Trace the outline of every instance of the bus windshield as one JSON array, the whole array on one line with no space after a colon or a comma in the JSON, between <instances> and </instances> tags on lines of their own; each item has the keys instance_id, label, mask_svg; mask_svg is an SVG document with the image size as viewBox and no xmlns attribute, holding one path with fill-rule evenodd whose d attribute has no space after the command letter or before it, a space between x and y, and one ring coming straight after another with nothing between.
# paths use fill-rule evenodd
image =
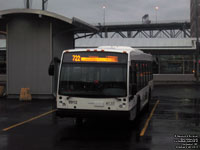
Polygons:
<instances>
[{"instance_id":1,"label":"bus windshield","mask_svg":"<svg viewBox=\"0 0 200 150\"><path fill-rule=\"evenodd\" d=\"M86 63L63 63L61 68L59 86L59 91L58 91L60 95L74 96L81 97L103 98L119 97L123 97L127 95L127 88L126 84L127 80L127 64L106 64L108 63L103 64L93 63L94 64Z\"/></svg>"}]
</instances>

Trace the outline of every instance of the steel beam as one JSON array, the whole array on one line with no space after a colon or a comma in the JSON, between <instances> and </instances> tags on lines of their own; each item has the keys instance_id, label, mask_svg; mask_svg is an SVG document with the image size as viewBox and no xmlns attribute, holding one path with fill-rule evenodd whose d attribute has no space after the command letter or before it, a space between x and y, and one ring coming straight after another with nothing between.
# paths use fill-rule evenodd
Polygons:
<instances>
[{"instance_id":1,"label":"steel beam","mask_svg":"<svg viewBox=\"0 0 200 150\"><path fill-rule=\"evenodd\" d=\"M186 38L190 37L191 33L190 32L190 22L185 21L183 22L177 22L167 23L147 24L132 24L110 25L106 25L105 28L107 30L102 30L102 26L100 25L99 25L95 27L99 29L99 32L96 32L94 35L96 34L98 37L103 38L114 38L116 34L120 35L121 38L135 38L139 37L150 38L155 38L159 37L166 38L177 38L181 37L182 38ZM76 34L86 33L84 31L76 31ZM88 38L92 38L95 36L91 36ZM110 33L112 34L107 34Z\"/></svg>"}]
</instances>

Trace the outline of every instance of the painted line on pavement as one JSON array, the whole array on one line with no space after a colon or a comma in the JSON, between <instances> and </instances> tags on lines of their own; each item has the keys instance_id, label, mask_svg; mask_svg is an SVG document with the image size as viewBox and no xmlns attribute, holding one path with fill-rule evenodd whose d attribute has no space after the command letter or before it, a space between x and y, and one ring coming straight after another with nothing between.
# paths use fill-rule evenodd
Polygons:
<instances>
[{"instance_id":1,"label":"painted line on pavement","mask_svg":"<svg viewBox=\"0 0 200 150\"><path fill-rule=\"evenodd\" d=\"M147 120L146 121L146 122L143 129L141 130L140 135L140 136L144 136L145 133L151 119L158 104L159 104L159 100L158 99L152 110Z\"/></svg>"},{"instance_id":2,"label":"painted line on pavement","mask_svg":"<svg viewBox=\"0 0 200 150\"><path fill-rule=\"evenodd\" d=\"M47 115L56 111L58 109L54 109L54 110L49 111L40 115L34 117L27 120L13 125L9 127L3 129L2 131L7 131L11 129L19 126L27 123L35 120Z\"/></svg>"}]
</instances>

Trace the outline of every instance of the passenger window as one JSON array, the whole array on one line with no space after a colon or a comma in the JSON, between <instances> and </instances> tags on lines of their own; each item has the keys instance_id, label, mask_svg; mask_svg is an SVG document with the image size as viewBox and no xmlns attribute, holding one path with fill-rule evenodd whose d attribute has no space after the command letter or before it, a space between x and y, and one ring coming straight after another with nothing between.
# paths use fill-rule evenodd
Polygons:
<instances>
[{"instance_id":1,"label":"passenger window","mask_svg":"<svg viewBox=\"0 0 200 150\"><path fill-rule=\"evenodd\" d=\"M129 68L129 91L130 95L133 95L133 77L132 79L133 75L133 71L131 65Z\"/></svg>"}]
</instances>

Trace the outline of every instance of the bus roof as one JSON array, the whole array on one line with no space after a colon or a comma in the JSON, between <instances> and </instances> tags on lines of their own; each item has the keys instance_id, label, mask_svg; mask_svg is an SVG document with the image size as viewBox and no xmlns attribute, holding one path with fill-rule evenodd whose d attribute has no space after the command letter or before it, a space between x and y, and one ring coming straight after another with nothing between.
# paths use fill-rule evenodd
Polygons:
<instances>
[{"instance_id":1,"label":"bus roof","mask_svg":"<svg viewBox=\"0 0 200 150\"><path fill-rule=\"evenodd\" d=\"M145 60L152 61L152 55L145 53L142 51L131 47L121 46L101 46L97 48L95 48L81 49L77 49L65 50L64 53L67 52L77 52L92 51L102 51L109 52L124 53L128 53L126 54L130 55L130 59L133 60Z\"/></svg>"},{"instance_id":2,"label":"bus roof","mask_svg":"<svg viewBox=\"0 0 200 150\"><path fill-rule=\"evenodd\" d=\"M133 60L143 60L152 61L152 55L145 53L142 51L138 49L126 46L102 46L97 48L100 48L98 49L112 50L116 51L125 52L129 54L130 54L130 59Z\"/></svg>"}]
</instances>

